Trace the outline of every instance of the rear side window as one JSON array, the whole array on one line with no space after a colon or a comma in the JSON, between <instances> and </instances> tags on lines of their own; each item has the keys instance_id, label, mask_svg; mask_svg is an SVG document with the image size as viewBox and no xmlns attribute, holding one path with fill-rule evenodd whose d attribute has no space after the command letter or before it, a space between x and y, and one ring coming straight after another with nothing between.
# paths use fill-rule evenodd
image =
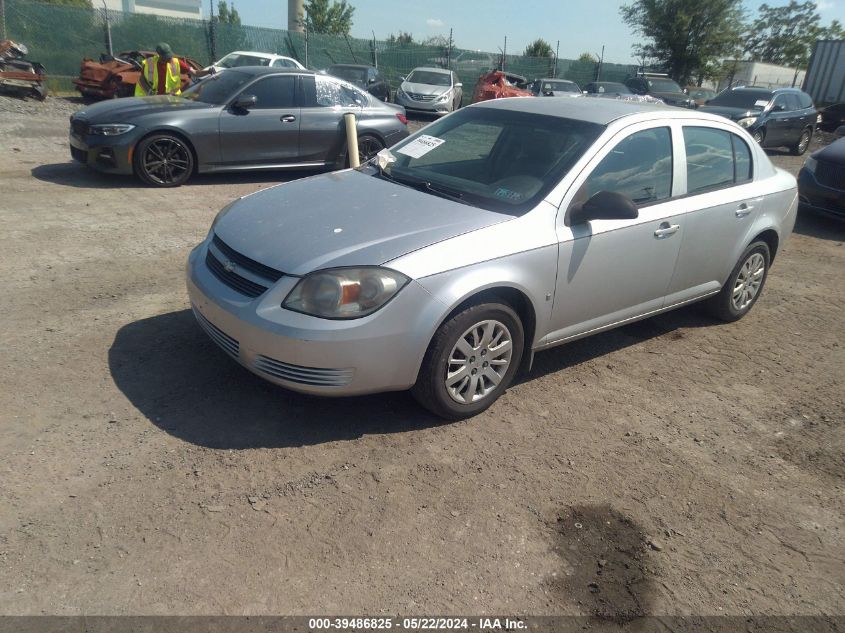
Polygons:
<instances>
[{"instance_id":1,"label":"rear side window","mask_svg":"<svg viewBox=\"0 0 845 633\"><path fill-rule=\"evenodd\" d=\"M272 76L260 80L245 89L244 94L256 95L257 101L254 108L259 109L276 109L293 107L295 103L295 77L290 75L285 76Z\"/></svg>"},{"instance_id":2,"label":"rear side window","mask_svg":"<svg viewBox=\"0 0 845 633\"><path fill-rule=\"evenodd\" d=\"M813 108L813 102L811 96L803 92L799 94L799 101L802 108Z\"/></svg>"},{"instance_id":3,"label":"rear side window","mask_svg":"<svg viewBox=\"0 0 845 633\"><path fill-rule=\"evenodd\" d=\"M787 108L789 111L793 111L798 110L802 108L799 98L797 94L785 94Z\"/></svg>"},{"instance_id":4,"label":"rear side window","mask_svg":"<svg viewBox=\"0 0 845 633\"><path fill-rule=\"evenodd\" d=\"M360 106L365 106L368 102L367 97L360 91L344 81L322 75L303 75L302 80L303 96L302 107L321 107L336 108Z\"/></svg>"},{"instance_id":5,"label":"rear side window","mask_svg":"<svg viewBox=\"0 0 845 633\"><path fill-rule=\"evenodd\" d=\"M684 127L684 139L687 157L687 194L694 194L730 186L734 184L751 180L751 157L749 147L734 134L718 129L698 127Z\"/></svg>"},{"instance_id":6,"label":"rear side window","mask_svg":"<svg viewBox=\"0 0 845 633\"><path fill-rule=\"evenodd\" d=\"M637 132L618 143L599 164L586 180L576 198L588 199L600 191L616 192L626 195L638 205L645 205L667 199L671 196L672 180L672 158L671 135L669 128L661 127Z\"/></svg>"}]
</instances>

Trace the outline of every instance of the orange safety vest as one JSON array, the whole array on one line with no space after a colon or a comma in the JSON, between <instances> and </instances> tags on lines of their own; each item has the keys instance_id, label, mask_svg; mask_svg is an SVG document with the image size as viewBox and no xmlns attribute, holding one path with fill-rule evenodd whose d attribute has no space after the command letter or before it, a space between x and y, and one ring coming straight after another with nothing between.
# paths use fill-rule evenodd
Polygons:
<instances>
[{"instance_id":1,"label":"orange safety vest","mask_svg":"<svg viewBox=\"0 0 845 633\"><path fill-rule=\"evenodd\" d=\"M158 87L158 63L160 58L157 54L144 60L142 68L142 73L150 87L150 91L145 90L140 79L136 85L135 96L141 96L156 95ZM181 94L181 87L182 83L180 71L180 64L178 58L173 57L166 66L165 92L168 94Z\"/></svg>"}]
</instances>

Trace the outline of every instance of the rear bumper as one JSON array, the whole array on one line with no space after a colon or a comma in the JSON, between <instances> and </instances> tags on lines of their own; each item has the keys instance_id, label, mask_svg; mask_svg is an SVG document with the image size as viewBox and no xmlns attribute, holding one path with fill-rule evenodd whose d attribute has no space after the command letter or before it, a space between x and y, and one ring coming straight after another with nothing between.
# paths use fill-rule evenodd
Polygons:
<instances>
[{"instance_id":1,"label":"rear bumper","mask_svg":"<svg viewBox=\"0 0 845 633\"><path fill-rule=\"evenodd\" d=\"M803 168L799 172L798 180L799 188L799 198L801 205L840 216L845 217L845 190L835 189L819 184L812 173Z\"/></svg>"}]
</instances>

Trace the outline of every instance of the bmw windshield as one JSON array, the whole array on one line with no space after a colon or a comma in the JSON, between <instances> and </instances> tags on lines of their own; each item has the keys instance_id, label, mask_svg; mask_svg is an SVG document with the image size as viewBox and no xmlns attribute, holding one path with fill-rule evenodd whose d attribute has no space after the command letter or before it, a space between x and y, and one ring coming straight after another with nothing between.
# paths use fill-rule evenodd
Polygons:
<instances>
[{"instance_id":1,"label":"bmw windshield","mask_svg":"<svg viewBox=\"0 0 845 633\"><path fill-rule=\"evenodd\" d=\"M391 159L376 176L429 193L481 208L518 215L531 209L552 189L605 129L601 125L565 118L489 108L468 108L427 126L424 130L390 149Z\"/></svg>"},{"instance_id":2,"label":"bmw windshield","mask_svg":"<svg viewBox=\"0 0 845 633\"><path fill-rule=\"evenodd\" d=\"M214 105L222 105L241 87L255 76L254 75L234 70L229 70L208 77L181 93L184 98Z\"/></svg>"}]
</instances>

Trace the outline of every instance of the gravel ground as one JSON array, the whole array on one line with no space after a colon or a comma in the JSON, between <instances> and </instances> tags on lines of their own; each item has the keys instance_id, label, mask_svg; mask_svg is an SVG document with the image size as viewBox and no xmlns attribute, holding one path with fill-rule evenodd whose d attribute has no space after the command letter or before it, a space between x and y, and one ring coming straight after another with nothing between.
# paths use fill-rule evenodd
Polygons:
<instances>
[{"instance_id":1,"label":"gravel ground","mask_svg":"<svg viewBox=\"0 0 845 633\"><path fill-rule=\"evenodd\" d=\"M625 619L637 614L845 614L845 540L843 514L845 391L845 223L802 212L790 243L779 253L763 296L749 316L734 325L717 324L691 307L539 354L534 369L487 412L468 421L447 424L432 418L401 393L342 400L309 399L266 384L225 357L195 325L186 300L182 273L188 250L203 238L216 211L233 198L299 175L246 174L198 178L177 191L143 188L134 179L103 177L67 160L67 115L80 105L74 100L16 103L0 98L1 186L0 280L3 302L0 418L0 614L146 614L469 613L594 614ZM774 162L796 173L803 160L772 151Z\"/></svg>"}]
</instances>

